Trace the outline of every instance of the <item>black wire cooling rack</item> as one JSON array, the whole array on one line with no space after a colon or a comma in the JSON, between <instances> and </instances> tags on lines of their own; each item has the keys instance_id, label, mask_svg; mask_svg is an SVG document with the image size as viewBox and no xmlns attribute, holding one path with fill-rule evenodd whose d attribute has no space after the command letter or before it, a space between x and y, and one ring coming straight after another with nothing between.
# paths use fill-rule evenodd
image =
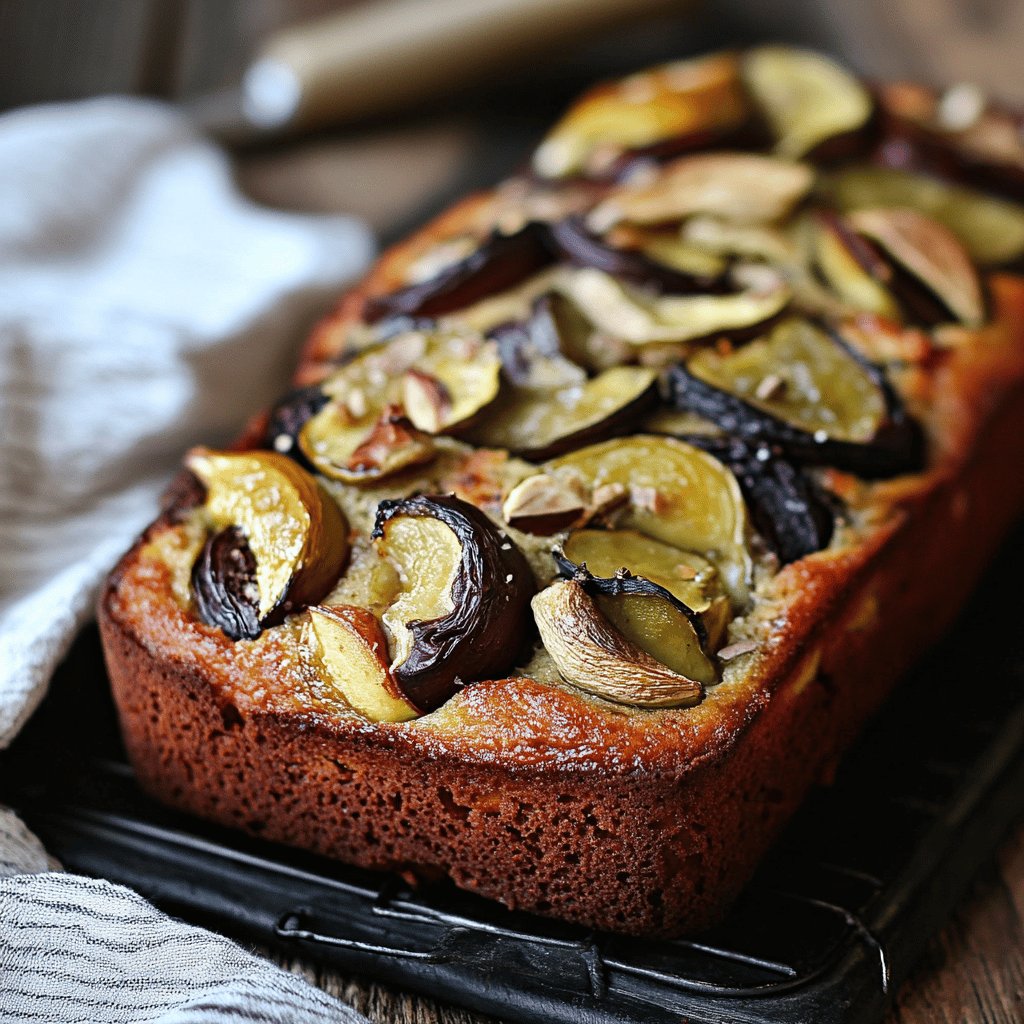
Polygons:
<instances>
[{"instance_id":1,"label":"black wire cooling rack","mask_svg":"<svg viewBox=\"0 0 1024 1024\"><path fill-rule=\"evenodd\" d=\"M1024 650L1018 582L1024 573L1024 530L1019 530L948 637L899 689L844 763L833 786L811 797L723 925L698 937L672 941L640 941L535 918L439 883L413 891L396 877L356 869L236 834L166 810L140 793L121 751L94 630L85 632L28 729L0 763L0 798L15 806L68 868L127 883L174 913L303 957L378 978L513 1021L723 1024L727 1022L866 1022L880 1019L898 985L1004 831L1024 810Z\"/></svg>"}]
</instances>

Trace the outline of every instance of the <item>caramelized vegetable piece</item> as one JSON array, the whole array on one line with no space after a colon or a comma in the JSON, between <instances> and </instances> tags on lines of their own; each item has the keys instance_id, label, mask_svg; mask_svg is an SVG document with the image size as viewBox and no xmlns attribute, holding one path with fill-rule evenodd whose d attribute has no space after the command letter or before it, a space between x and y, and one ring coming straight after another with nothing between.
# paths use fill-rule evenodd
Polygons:
<instances>
[{"instance_id":1,"label":"caramelized vegetable piece","mask_svg":"<svg viewBox=\"0 0 1024 1024\"><path fill-rule=\"evenodd\" d=\"M242 532L255 563L255 578L258 591L257 613L260 624L265 625L273 612L277 615L320 600L336 580L348 556L347 524L333 499L295 462L276 452L218 452L198 447L189 453L184 464L206 487L205 511L215 531L234 526ZM210 565L215 564L210 551Z\"/></svg>"},{"instance_id":2,"label":"caramelized vegetable piece","mask_svg":"<svg viewBox=\"0 0 1024 1024\"><path fill-rule=\"evenodd\" d=\"M397 566L402 582L397 600L382 616L391 638L391 673L403 696L422 711L432 710L445 701L460 684L499 677L509 670L531 637L529 603L534 590L533 575L522 553L478 508L452 496L419 496L380 504L373 533L384 555Z\"/></svg>"},{"instance_id":3,"label":"caramelized vegetable piece","mask_svg":"<svg viewBox=\"0 0 1024 1024\"><path fill-rule=\"evenodd\" d=\"M893 295L886 287L893 280L892 268L853 229L845 219L825 211L819 211L811 223L812 241L812 260L826 282L845 304L853 309L871 312L881 316L896 319L900 317L900 308Z\"/></svg>"},{"instance_id":4,"label":"caramelized vegetable piece","mask_svg":"<svg viewBox=\"0 0 1024 1024\"><path fill-rule=\"evenodd\" d=\"M309 420L300 435L300 446L303 453L316 470L333 479L352 484L376 481L410 467L432 461L437 451L431 437L413 426L398 405L389 405L382 410L372 409L360 416L353 416L347 407L336 402L330 404Z\"/></svg>"},{"instance_id":5,"label":"caramelized vegetable piece","mask_svg":"<svg viewBox=\"0 0 1024 1024\"><path fill-rule=\"evenodd\" d=\"M1024 255L1024 206L989 196L968 188L924 176L887 168L859 166L839 171L823 179L823 192L845 212L880 207L904 207L914 209L942 224L956 235L974 262L986 266L996 266L1014 261Z\"/></svg>"},{"instance_id":6,"label":"caramelized vegetable piece","mask_svg":"<svg viewBox=\"0 0 1024 1024\"><path fill-rule=\"evenodd\" d=\"M751 563L745 542L746 511L735 476L715 458L674 438L640 435L594 445L552 461L544 471L570 484L576 483L594 496L603 488L622 488L629 498L616 512L616 526L620 529L631 529L683 551L698 553L717 567L726 589L737 603L745 601Z\"/></svg>"},{"instance_id":7,"label":"caramelized vegetable piece","mask_svg":"<svg viewBox=\"0 0 1024 1024\"><path fill-rule=\"evenodd\" d=\"M550 228L553 243L563 258L576 266L594 268L619 278L647 286L660 292L676 294L686 294L698 291L720 291L727 290L717 276L695 274L658 258L659 252L671 255L671 250L650 242L646 251L635 248L622 248L610 244L588 229L582 217L577 216L552 224Z\"/></svg>"},{"instance_id":8,"label":"caramelized vegetable piece","mask_svg":"<svg viewBox=\"0 0 1024 1024\"><path fill-rule=\"evenodd\" d=\"M909 83L891 83L878 88L879 103L884 116L887 140L877 156L893 166L916 167L955 179L966 178L1016 200L1024 200L1024 123L1020 115L1001 109L989 101L979 87L966 84L953 86L941 95L926 87Z\"/></svg>"},{"instance_id":9,"label":"caramelized vegetable piece","mask_svg":"<svg viewBox=\"0 0 1024 1024\"><path fill-rule=\"evenodd\" d=\"M762 327L781 313L791 298L789 289L781 285L768 292L750 290L728 295L649 296L628 288L612 277L596 269L581 269L561 276L556 283L558 290L584 311L597 328L632 345L641 346L654 343L697 341L724 335L745 336L751 331Z\"/></svg>"},{"instance_id":10,"label":"caramelized vegetable piece","mask_svg":"<svg viewBox=\"0 0 1024 1024\"><path fill-rule=\"evenodd\" d=\"M738 76L738 62L733 54L718 54L707 57L665 65L592 90L571 107L540 145L533 158L534 171L544 178L558 178L580 173L597 177L609 171L623 153L648 147L673 139L677 151L715 143L740 128L748 118L748 104Z\"/></svg>"},{"instance_id":11,"label":"caramelized vegetable piece","mask_svg":"<svg viewBox=\"0 0 1024 1024\"><path fill-rule=\"evenodd\" d=\"M712 349L701 350L687 363L692 374L808 432L822 431L830 438L862 442L872 439L886 414L885 399L875 380L853 356L807 320L791 318L778 325L769 335L724 355Z\"/></svg>"},{"instance_id":12,"label":"caramelized vegetable piece","mask_svg":"<svg viewBox=\"0 0 1024 1024\"><path fill-rule=\"evenodd\" d=\"M968 326L980 326L986 317L980 281L968 255L954 234L938 222L911 209L874 208L857 211L850 215L850 222L855 229L881 246L889 256L910 273L962 323Z\"/></svg>"},{"instance_id":13,"label":"caramelized vegetable piece","mask_svg":"<svg viewBox=\"0 0 1024 1024\"><path fill-rule=\"evenodd\" d=\"M202 622L221 629L232 640L251 640L260 635L259 592L256 576L256 561L242 531L236 526L228 526L207 539L192 569L190 588L198 616Z\"/></svg>"},{"instance_id":14,"label":"caramelized vegetable piece","mask_svg":"<svg viewBox=\"0 0 1024 1024\"><path fill-rule=\"evenodd\" d=\"M382 344L370 347L353 358L321 385L323 391L352 417L359 419L380 411L388 404L401 404L406 415L417 428L429 433L455 432L497 395L501 361L496 343L472 331L435 327L430 330L407 331Z\"/></svg>"},{"instance_id":15,"label":"caramelized vegetable piece","mask_svg":"<svg viewBox=\"0 0 1024 1024\"><path fill-rule=\"evenodd\" d=\"M823 156L866 129L872 119L873 102L866 88L853 76L827 57L810 51L779 46L765 46L749 50L743 60L743 78L759 107L769 122L776 141L775 150L779 155L791 158Z\"/></svg>"},{"instance_id":16,"label":"caramelized vegetable piece","mask_svg":"<svg viewBox=\"0 0 1024 1024\"><path fill-rule=\"evenodd\" d=\"M464 307L488 296L513 287L552 261L552 256L547 243L547 231L543 225L531 222L512 234L494 233L469 255L445 266L434 277L411 284L392 293L371 298L366 305L364 316L369 323L391 316L434 316Z\"/></svg>"},{"instance_id":17,"label":"caramelized vegetable piece","mask_svg":"<svg viewBox=\"0 0 1024 1024\"><path fill-rule=\"evenodd\" d=\"M293 390L283 397L272 410L269 416L263 442L265 446L283 454L287 454L306 464L305 468L313 468L305 459L298 447L298 438L305 423L324 407L328 399L318 384Z\"/></svg>"},{"instance_id":18,"label":"caramelized vegetable piece","mask_svg":"<svg viewBox=\"0 0 1024 1024\"><path fill-rule=\"evenodd\" d=\"M684 157L664 166L653 180L627 183L612 191L588 216L590 229L601 233L621 221L642 225L675 222L694 215L707 214L738 224L758 224L776 221L786 216L809 191L814 181L813 171L808 165L754 154L718 152Z\"/></svg>"},{"instance_id":19,"label":"caramelized vegetable piece","mask_svg":"<svg viewBox=\"0 0 1024 1024\"><path fill-rule=\"evenodd\" d=\"M677 672L632 641L610 621L577 580L556 582L535 596L532 603L535 620L546 649L565 679L585 690L616 703L648 708L690 706L700 702L704 690L700 682ZM642 634L651 644L676 653L684 646L691 651L700 652L699 640L687 617L669 601L654 595L617 599L651 602L644 612L633 604L612 610L623 627Z\"/></svg>"},{"instance_id":20,"label":"caramelized vegetable piece","mask_svg":"<svg viewBox=\"0 0 1024 1024\"><path fill-rule=\"evenodd\" d=\"M464 427L478 412L492 401L498 393L501 360L494 342L441 335L430 340L422 358L401 377L402 404L408 417L416 428L431 434L456 432Z\"/></svg>"},{"instance_id":21,"label":"caramelized vegetable piece","mask_svg":"<svg viewBox=\"0 0 1024 1024\"><path fill-rule=\"evenodd\" d=\"M657 403L657 372L651 368L626 366L608 369L592 379L555 389L507 388L470 434L472 442L483 446L508 449L522 457L534 460L546 458L623 429L635 422Z\"/></svg>"},{"instance_id":22,"label":"caramelized vegetable piece","mask_svg":"<svg viewBox=\"0 0 1024 1024\"><path fill-rule=\"evenodd\" d=\"M829 502L812 480L799 468L781 456L778 450L763 444L751 444L741 439L704 435L689 435L681 439L712 454L730 468L738 480L756 529L784 565L828 547L834 528L834 512Z\"/></svg>"},{"instance_id":23,"label":"caramelized vegetable piece","mask_svg":"<svg viewBox=\"0 0 1024 1024\"><path fill-rule=\"evenodd\" d=\"M610 530L582 529L571 532L555 556L563 575L572 578L577 576L583 567L595 578L609 580L617 578L621 570L627 570L632 577L645 579L665 590L693 613L693 625L702 635L702 642L712 649L717 647L730 618L730 603L714 565L698 554L683 551L633 530Z\"/></svg>"},{"instance_id":24,"label":"caramelized vegetable piece","mask_svg":"<svg viewBox=\"0 0 1024 1024\"><path fill-rule=\"evenodd\" d=\"M545 296L536 302L528 319L499 324L489 334L498 344L504 377L515 387L533 390L551 390L561 387L582 386L588 377L586 371L562 352L562 328L555 316L551 302L552 296ZM581 326L580 347L584 347L583 331L588 333L593 329L587 324Z\"/></svg>"},{"instance_id":25,"label":"caramelized vegetable piece","mask_svg":"<svg viewBox=\"0 0 1024 1024\"><path fill-rule=\"evenodd\" d=\"M361 608L344 606L310 608L310 619L320 658L329 679L353 708L372 721L399 722L417 717L420 712L404 696L389 667L387 641L381 625L371 612Z\"/></svg>"},{"instance_id":26,"label":"caramelized vegetable piece","mask_svg":"<svg viewBox=\"0 0 1024 1024\"><path fill-rule=\"evenodd\" d=\"M320 386L331 401L304 423L299 435L299 450L320 473L347 483L373 482L411 466L429 462L437 452L431 435L463 430L498 393L501 364L497 344L476 334L445 330L407 332L360 353Z\"/></svg>"},{"instance_id":27,"label":"caramelized vegetable piece","mask_svg":"<svg viewBox=\"0 0 1024 1024\"><path fill-rule=\"evenodd\" d=\"M844 384L837 384L838 393L851 401L843 413L843 404L825 409L813 405L811 390L804 393L807 399L788 404L786 411L805 425L799 426L769 410L771 401L779 409L782 391L775 392L782 374L773 368L785 366L765 359L756 381L737 372L734 377L728 370L720 377L723 385L737 380L746 392L762 390L757 404L703 379L681 363L670 371L669 385L675 407L695 413L717 425L723 432L750 442L776 446L797 463L834 466L873 480L919 470L924 464L924 440L919 425L910 417L879 369L859 360L837 335L832 340L860 369L878 391L877 401L866 395L864 407L851 400L864 384L843 371ZM873 410L880 407L884 413L876 422ZM864 437L873 420L876 424L872 435ZM743 362L736 369L747 369Z\"/></svg>"}]
</instances>

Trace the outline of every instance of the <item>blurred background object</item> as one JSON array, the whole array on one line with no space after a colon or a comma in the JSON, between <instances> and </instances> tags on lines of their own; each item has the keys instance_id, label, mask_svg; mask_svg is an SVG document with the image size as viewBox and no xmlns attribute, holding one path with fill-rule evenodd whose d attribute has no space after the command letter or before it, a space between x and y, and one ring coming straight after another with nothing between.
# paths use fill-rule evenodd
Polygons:
<instances>
[{"instance_id":1,"label":"blurred background object","mask_svg":"<svg viewBox=\"0 0 1024 1024\"><path fill-rule=\"evenodd\" d=\"M649 64L726 46L779 39L832 52L863 73L880 78L914 78L942 85L970 79L1003 100L1024 104L1024 82L1017 67L1017 53L1024 38L1024 5L1017 0L863 0L781 0L769 5L743 0L322 0L0 0L0 108L114 92L146 94L181 103L204 125L233 147L240 184L252 197L269 205L312 212L347 212L364 216L385 241L397 237L447 200L467 190L493 183L519 162L565 103L589 83ZM266 122L296 104L299 117L290 134L254 132L243 125L242 89L247 73Z\"/></svg>"},{"instance_id":2,"label":"blurred background object","mask_svg":"<svg viewBox=\"0 0 1024 1024\"><path fill-rule=\"evenodd\" d=\"M914 78L938 84L970 79L1008 102L1024 103L1024 83L1016 60L1024 34L1024 6L1015 0L862 0L854 5L837 0L779 0L771 4L724 0L712 4L673 0L398 0L131 0L0 0L0 108L112 92L142 93L189 100L239 82L252 59L265 49L290 58L313 46L363 61L370 37L389 27L391 40L384 53L385 74L407 75L429 93L432 78L454 90L468 78L491 75L527 61L542 78L570 78L584 65L599 74L612 74L639 59L688 54L715 44L777 39L817 46L838 54L867 76ZM401 69L402 59L417 52L412 43L446 32L454 39L443 60L431 60L427 68ZM595 35L614 27L614 50L591 47ZM470 39L483 51L478 61L458 50L461 39ZM545 35L558 50L536 66ZM651 18L657 19L657 32L645 30Z\"/></svg>"}]
</instances>

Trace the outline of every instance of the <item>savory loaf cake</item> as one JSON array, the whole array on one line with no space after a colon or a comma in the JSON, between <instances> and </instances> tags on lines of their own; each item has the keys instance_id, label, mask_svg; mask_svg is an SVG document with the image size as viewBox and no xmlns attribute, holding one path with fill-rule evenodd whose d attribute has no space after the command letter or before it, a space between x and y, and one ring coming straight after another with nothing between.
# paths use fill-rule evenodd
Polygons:
<instances>
[{"instance_id":1,"label":"savory loaf cake","mask_svg":"<svg viewBox=\"0 0 1024 1024\"><path fill-rule=\"evenodd\" d=\"M963 86L940 95L910 84L869 88L822 55L770 47L669 64L591 90L544 137L523 174L460 204L390 252L314 331L293 388L228 451L192 450L160 516L113 571L98 608L108 666L129 755L142 785L159 799L207 818L364 866L439 877L516 907L616 931L665 936L703 927L724 911L803 796L834 764L904 670L951 620L1024 501L1024 276L1024 144L1019 120Z\"/></svg>"}]
</instances>

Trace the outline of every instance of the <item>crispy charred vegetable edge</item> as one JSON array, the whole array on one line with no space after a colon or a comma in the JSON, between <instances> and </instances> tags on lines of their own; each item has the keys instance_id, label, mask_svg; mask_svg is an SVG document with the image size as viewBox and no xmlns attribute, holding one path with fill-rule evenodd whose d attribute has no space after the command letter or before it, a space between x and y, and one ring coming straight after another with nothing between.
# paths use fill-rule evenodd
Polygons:
<instances>
[{"instance_id":1,"label":"crispy charred vegetable edge","mask_svg":"<svg viewBox=\"0 0 1024 1024\"><path fill-rule=\"evenodd\" d=\"M590 597L644 596L657 597L667 601L680 611L692 626L703 649L708 639L707 630L699 614L665 588L642 576L635 575L624 567L612 577L598 577L591 573L585 563L577 564L570 560L560 545L554 549L552 554L561 578L575 580Z\"/></svg>"},{"instance_id":2,"label":"crispy charred vegetable edge","mask_svg":"<svg viewBox=\"0 0 1024 1024\"><path fill-rule=\"evenodd\" d=\"M190 579L190 589L197 616L204 624L219 629L233 641L256 639L262 631L258 603L259 593L256 578L256 561L243 531L238 526L228 526L207 538L193 566Z\"/></svg>"},{"instance_id":3,"label":"crispy charred vegetable edge","mask_svg":"<svg viewBox=\"0 0 1024 1024\"><path fill-rule=\"evenodd\" d=\"M404 694L422 711L432 710L448 699L460 684L500 677L513 668L520 654L534 638L530 602L535 590L534 579L526 559L508 536L503 534L482 511L453 495L420 495L410 498L380 502L371 537L386 543L387 524L399 516L436 518L453 531L461 546L461 559L451 587L452 613L434 620L407 623L413 637L411 652L403 664L393 667L393 673Z\"/></svg>"},{"instance_id":4,"label":"crispy charred vegetable edge","mask_svg":"<svg viewBox=\"0 0 1024 1024\"><path fill-rule=\"evenodd\" d=\"M801 468L783 457L779 450L763 443L752 444L741 438L690 434L677 436L682 440L709 453L728 466L736 477L748 505L754 526L784 566L829 546L834 531L836 507Z\"/></svg>"},{"instance_id":5,"label":"crispy charred vegetable edge","mask_svg":"<svg viewBox=\"0 0 1024 1024\"><path fill-rule=\"evenodd\" d=\"M801 464L833 467L851 472L865 479L883 479L923 470L926 456L924 436L920 426L909 414L882 369L864 358L831 327L825 329L833 342L843 348L869 375L882 394L887 416L870 441L863 443L834 439L822 434L805 431L727 391L715 387L690 372L684 364L678 364L669 371L669 385L672 403L676 408L694 412L710 420L727 434L754 443L760 442L777 447L789 458Z\"/></svg>"}]
</instances>

